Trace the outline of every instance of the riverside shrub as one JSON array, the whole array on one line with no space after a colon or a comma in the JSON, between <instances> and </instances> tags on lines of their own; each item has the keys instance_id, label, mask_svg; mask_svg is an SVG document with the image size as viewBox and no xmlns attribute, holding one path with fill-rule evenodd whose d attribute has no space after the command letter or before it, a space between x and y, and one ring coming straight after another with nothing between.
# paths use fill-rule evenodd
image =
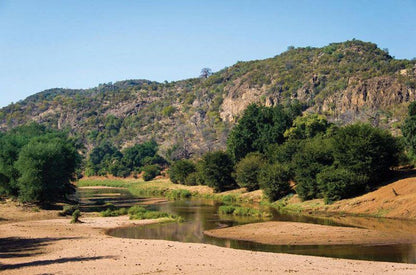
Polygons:
<instances>
[{"instance_id":1,"label":"riverside shrub","mask_svg":"<svg viewBox=\"0 0 416 275\"><path fill-rule=\"evenodd\" d=\"M240 161L236 164L235 175L236 181L239 186L248 190L246 191L253 191L259 189L258 175L260 170L265 164L264 156L259 153L250 153Z\"/></svg>"},{"instance_id":2,"label":"riverside shrub","mask_svg":"<svg viewBox=\"0 0 416 275\"><path fill-rule=\"evenodd\" d=\"M289 194L292 190L290 186L289 182L291 178L291 174L289 168L286 166L277 163L275 164L269 164L264 166L259 175L259 185L263 190L266 197L271 201L275 201Z\"/></svg>"},{"instance_id":3,"label":"riverside shrub","mask_svg":"<svg viewBox=\"0 0 416 275\"><path fill-rule=\"evenodd\" d=\"M182 159L182 160L175 161L172 165L169 170L169 174L170 180L174 183L186 184L186 180L188 176L196 171L196 167L195 164L191 161L186 159ZM197 185L192 182L193 181L188 181L189 185Z\"/></svg>"}]
</instances>

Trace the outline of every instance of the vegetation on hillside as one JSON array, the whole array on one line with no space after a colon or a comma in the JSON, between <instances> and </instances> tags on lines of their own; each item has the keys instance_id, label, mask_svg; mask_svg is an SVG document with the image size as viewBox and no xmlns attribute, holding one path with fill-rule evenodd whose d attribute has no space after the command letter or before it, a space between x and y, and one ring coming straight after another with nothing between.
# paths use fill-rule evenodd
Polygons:
<instances>
[{"instance_id":1,"label":"vegetation on hillside","mask_svg":"<svg viewBox=\"0 0 416 275\"><path fill-rule=\"evenodd\" d=\"M299 101L303 108L311 108L316 112L324 113L332 120L349 123L353 120L367 120L375 125L379 124L390 128L398 126L397 120L402 114L404 103L412 100L411 95L415 92L416 84L415 60L397 60L390 56L386 50L379 49L376 44L355 40L338 43L334 43L321 48L298 48L290 47L286 52L269 59L238 63L213 74L207 73L202 77L173 82L158 83L146 80L129 80L112 83L101 84L97 87L85 90L51 89L31 96L24 100L0 109L0 127L4 130L34 120L53 128L66 129L80 140L88 152L106 141L118 148L124 148L154 139L161 147L161 154L169 161L201 155L205 152L219 149L224 150L229 132L235 121L241 114L230 109L229 105L224 105L224 101L239 99L246 92L257 95L245 102L232 102L232 106L244 104L238 108L242 110L250 103L273 104ZM380 100L369 102L362 106L357 106L352 102L341 106L339 97L344 93L356 90L363 90L361 97L365 100L371 100L370 89L376 90L375 96L387 97L391 95L377 93L378 89L395 92L394 98L386 100L386 106L377 105ZM257 119L269 119L274 114L264 114ZM253 149L262 151L261 144L255 143ZM283 133L279 133L274 138L281 141ZM260 136L259 140L270 137ZM272 131L280 131L277 126ZM279 123L292 123L288 120Z\"/></svg>"}]
</instances>

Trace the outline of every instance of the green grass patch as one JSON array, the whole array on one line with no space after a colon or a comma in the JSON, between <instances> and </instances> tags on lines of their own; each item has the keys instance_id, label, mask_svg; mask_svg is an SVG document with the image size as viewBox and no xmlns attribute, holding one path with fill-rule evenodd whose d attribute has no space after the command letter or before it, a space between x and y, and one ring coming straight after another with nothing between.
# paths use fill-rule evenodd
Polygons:
<instances>
[{"instance_id":1,"label":"green grass patch","mask_svg":"<svg viewBox=\"0 0 416 275\"><path fill-rule=\"evenodd\" d=\"M229 205L221 205L218 210L219 214L229 215L240 216L262 217L265 217L270 216L270 212L266 211L262 211L254 208L248 207L244 207Z\"/></svg>"}]
</instances>

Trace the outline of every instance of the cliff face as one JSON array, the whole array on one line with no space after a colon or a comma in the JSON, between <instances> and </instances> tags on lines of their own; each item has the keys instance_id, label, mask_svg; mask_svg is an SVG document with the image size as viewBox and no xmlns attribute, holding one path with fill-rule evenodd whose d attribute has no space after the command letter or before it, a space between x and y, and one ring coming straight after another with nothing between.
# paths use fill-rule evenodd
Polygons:
<instances>
[{"instance_id":1,"label":"cliff face","mask_svg":"<svg viewBox=\"0 0 416 275\"><path fill-rule=\"evenodd\" d=\"M109 140L121 147L127 146L153 138L162 145L162 151L179 155L199 154L209 150L225 148L226 139L230 130L246 107L253 102L270 106L298 101L304 105L307 112L315 112L324 114L331 120L340 124L350 123L357 120L364 121L389 129L397 133L401 122L405 116L408 102L416 100L416 61L396 60L374 44L358 41L348 41L341 43L334 43L322 48L305 48L291 49L271 59L238 63L207 78L200 78L168 83L160 83L143 80L132 80L103 84L93 89L79 90L51 89L34 95L22 101L8 106L0 110L0 128L4 130L33 120L58 128L67 129L81 140L89 150L103 140Z\"/></svg>"}]
</instances>

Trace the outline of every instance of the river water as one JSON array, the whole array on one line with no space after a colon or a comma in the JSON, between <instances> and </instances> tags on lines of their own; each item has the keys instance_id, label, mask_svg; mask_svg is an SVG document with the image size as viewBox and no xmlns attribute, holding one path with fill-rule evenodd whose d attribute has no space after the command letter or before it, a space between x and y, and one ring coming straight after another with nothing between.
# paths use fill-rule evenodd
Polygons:
<instances>
[{"instance_id":1,"label":"river water","mask_svg":"<svg viewBox=\"0 0 416 275\"><path fill-rule=\"evenodd\" d=\"M352 217L313 218L304 216L280 214L276 211L272 211L272 216L266 219L245 217L244 218L227 215L219 215L217 211L220 204L210 200L176 200L178 201L161 202L150 204L149 208L174 214L183 217L186 222L180 223L168 223L131 227L126 227L109 230L108 234L115 237L145 239L158 239L184 242L213 244L219 246L257 251L274 252L342 258L366 260L416 263L416 244L384 245L304 245L298 246L276 245L266 245L253 242L214 238L202 234L206 230L268 220L302 222L329 225L355 226L360 227L395 231L400 230L409 232L416 232L416 222L399 220ZM147 198L134 198L124 189L93 189L85 190L81 189L80 194L84 211L88 209L97 211L105 202L110 202L118 206L129 206L139 203L146 203Z\"/></svg>"}]
</instances>

